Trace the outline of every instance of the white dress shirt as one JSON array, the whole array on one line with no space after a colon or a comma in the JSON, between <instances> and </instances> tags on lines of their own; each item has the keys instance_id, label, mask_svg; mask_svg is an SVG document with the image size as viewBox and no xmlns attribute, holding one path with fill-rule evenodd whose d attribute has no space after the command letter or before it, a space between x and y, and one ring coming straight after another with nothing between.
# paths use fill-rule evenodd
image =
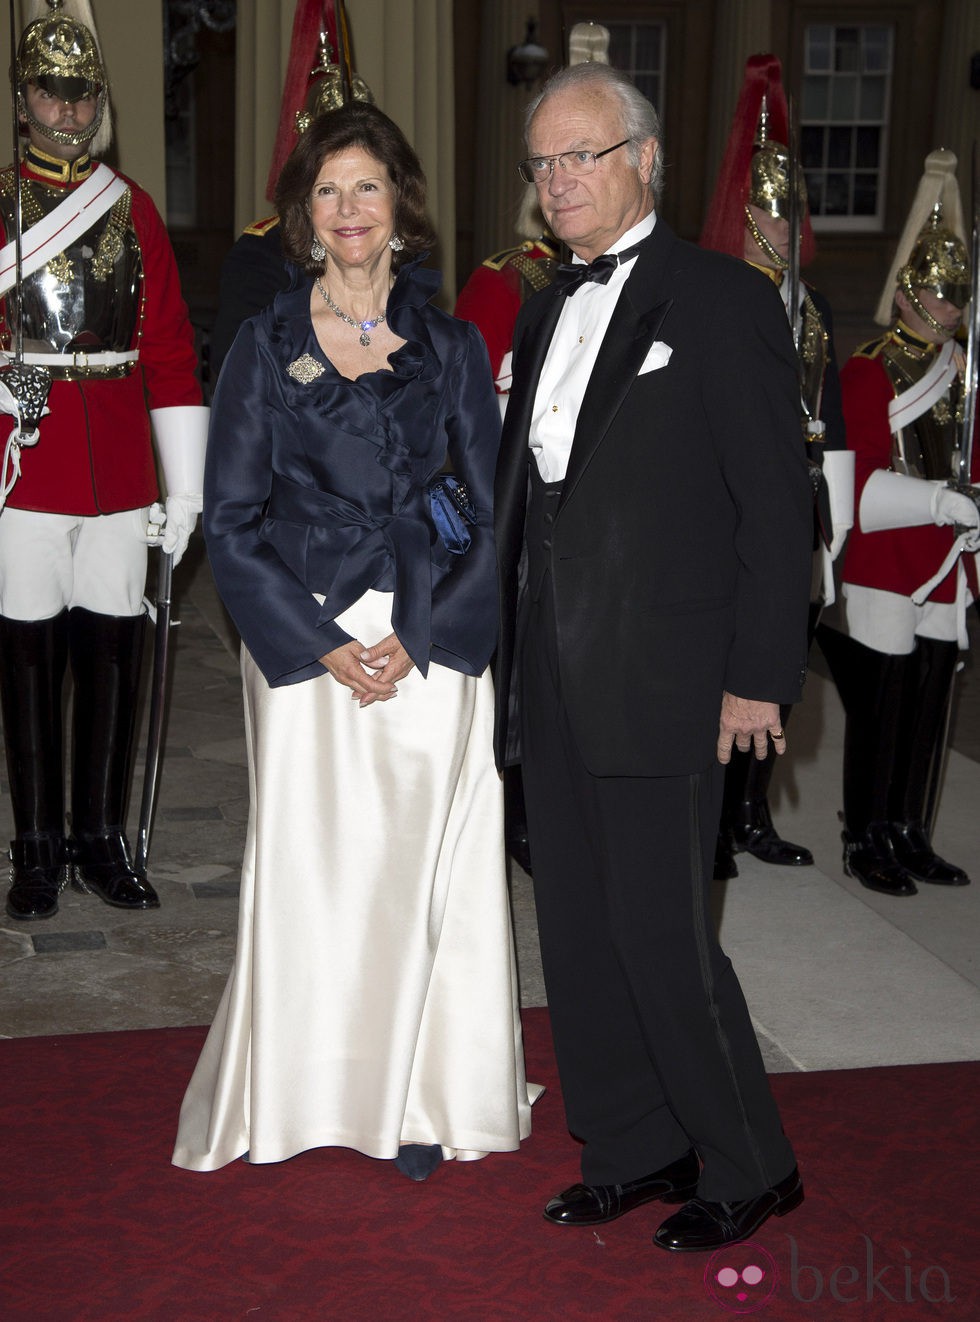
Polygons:
<instances>
[{"instance_id":1,"label":"white dress shirt","mask_svg":"<svg viewBox=\"0 0 980 1322\"><path fill-rule=\"evenodd\" d=\"M541 477L546 483L564 480L580 408L603 340L621 291L635 264L634 257L612 271L608 284L587 282L565 300L538 383L529 433L529 443ZM652 233L656 220L656 212L651 212L619 238L609 251L614 254L629 248ZM585 264L576 256L575 264Z\"/></svg>"}]
</instances>

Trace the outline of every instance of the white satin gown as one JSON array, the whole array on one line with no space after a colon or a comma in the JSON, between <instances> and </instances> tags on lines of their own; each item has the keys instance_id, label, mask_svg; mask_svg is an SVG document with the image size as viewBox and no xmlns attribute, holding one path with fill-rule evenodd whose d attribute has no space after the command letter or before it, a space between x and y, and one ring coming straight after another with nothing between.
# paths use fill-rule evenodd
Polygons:
<instances>
[{"instance_id":1,"label":"white satin gown","mask_svg":"<svg viewBox=\"0 0 980 1322\"><path fill-rule=\"evenodd\" d=\"M491 756L493 693L489 672L476 679L433 664L426 679L415 670L398 683L398 697L363 708L330 676L272 689L243 649L243 669L251 806L241 885L238 942L233 968L182 1105L173 1162L193 1170L215 1170L248 1152L251 1163L278 1162L310 1148L336 1145L390 1160L403 1142L440 1143L446 1158L475 1159L493 1151L514 1150L530 1132L530 1097L525 1079L514 954L505 872L501 786ZM390 632L390 595L371 591L338 619L352 637L374 641Z\"/></svg>"}]
</instances>

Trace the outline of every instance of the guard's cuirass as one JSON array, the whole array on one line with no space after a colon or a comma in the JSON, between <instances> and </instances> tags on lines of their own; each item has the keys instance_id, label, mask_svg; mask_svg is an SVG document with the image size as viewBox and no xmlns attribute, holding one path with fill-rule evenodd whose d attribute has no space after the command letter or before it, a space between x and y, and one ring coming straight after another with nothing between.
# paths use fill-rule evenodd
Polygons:
<instances>
[{"instance_id":1,"label":"guard's cuirass","mask_svg":"<svg viewBox=\"0 0 980 1322\"><path fill-rule=\"evenodd\" d=\"M892 467L895 472L932 480L945 480L958 477L954 453L957 444L962 405L961 381L957 375L948 390L933 405L893 437ZM935 348L921 350L890 338L881 349L880 359L898 396L921 379L933 364L935 357Z\"/></svg>"},{"instance_id":2,"label":"guard's cuirass","mask_svg":"<svg viewBox=\"0 0 980 1322\"><path fill-rule=\"evenodd\" d=\"M25 276L22 283L21 311L24 350L33 353L91 353L128 350L133 345L139 314L141 263L140 247L131 220L131 194L128 189L106 213L96 219L88 231L34 273ZM56 208L66 195L66 191L22 177L21 197L24 232ZM15 203L13 173L8 168L0 181L0 208L8 240L15 232ZM132 369L132 365L87 370L84 374L119 376ZM7 297L8 330L16 332L17 301ZM79 375L74 368L54 369L57 377Z\"/></svg>"}]
</instances>

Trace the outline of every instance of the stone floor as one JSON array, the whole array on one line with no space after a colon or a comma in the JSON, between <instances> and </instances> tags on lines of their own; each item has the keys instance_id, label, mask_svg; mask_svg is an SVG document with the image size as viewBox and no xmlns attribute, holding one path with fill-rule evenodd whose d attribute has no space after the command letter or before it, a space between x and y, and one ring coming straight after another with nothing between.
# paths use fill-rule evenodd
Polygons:
<instances>
[{"instance_id":1,"label":"stone floor","mask_svg":"<svg viewBox=\"0 0 980 1322\"><path fill-rule=\"evenodd\" d=\"M772 804L783 835L810 845L817 859L813 869L777 869L740 855L740 878L715 890L715 907L724 941L743 982L770 1069L814 1069L980 1057L980 966L977 955L980 920L980 679L972 658L960 678L948 769L936 834L939 848L978 878L974 886L956 890L923 886L915 899L897 900L870 893L842 875L838 818L843 717L817 653L805 700L790 726L790 752L777 773ZM236 638L214 591L199 536L175 574L176 629L169 719L150 869L163 905L158 912L130 915L68 890L54 920L22 925L0 916L0 1037L206 1023L212 1014L233 956L239 872L247 815L247 783ZM514 867L511 880L523 1003L544 1004L529 879ZM0 840L9 836L11 826L5 782L0 797Z\"/></svg>"}]
</instances>

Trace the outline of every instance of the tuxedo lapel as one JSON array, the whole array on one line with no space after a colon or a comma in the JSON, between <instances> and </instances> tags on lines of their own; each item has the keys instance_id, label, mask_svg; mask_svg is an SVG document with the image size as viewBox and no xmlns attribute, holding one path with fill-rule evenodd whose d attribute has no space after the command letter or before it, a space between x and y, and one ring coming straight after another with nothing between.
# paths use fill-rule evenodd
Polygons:
<instances>
[{"instance_id":1,"label":"tuxedo lapel","mask_svg":"<svg viewBox=\"0 0 980 1322\"><path fill-rule=\"evenodd\" d=\"M495 483L495 506L497 513L498 547L506 546L522 530L529 455L528 440L538 381L565 298L552 286L525 305L520 330L515 342L515 368L513 384L506 411Z\"/></svg>"},{"instance_id":2,"label":"tuxedo lapel","mask_svg":"<svg viewBox=\"0 0 980 1322\"><path fill-rule=\"evenodd\" d=\"M600 348L580 410L563 488L562 503L566 501L584 472L626 397L653 342L657 339L673 299L664 297L666 254L674 236L659 218L624 286Z\"/></svg>"}]
</instances>

